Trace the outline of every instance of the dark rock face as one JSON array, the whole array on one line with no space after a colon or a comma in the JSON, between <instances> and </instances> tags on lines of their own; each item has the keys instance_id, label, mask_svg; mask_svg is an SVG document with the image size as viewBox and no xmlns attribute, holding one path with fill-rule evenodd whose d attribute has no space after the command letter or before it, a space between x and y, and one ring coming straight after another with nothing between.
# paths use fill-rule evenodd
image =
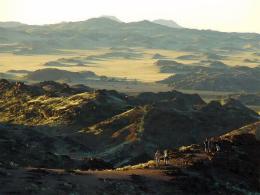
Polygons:
<instances>
[{"instance_id":1,"label":"dark rock face","mask_svg":"<svg viewBox=\"0 0 260 195\"><path fill-rule=\"evenodd\" d=\"M33 128L18 126L3 125L0 128L1 137L0 142L0 161L1 167L10 168L26 167L28 166L35 167L39 167L62 169L107 169L113 167L109 164L100 159L90 158L92 159L72 159L70 156L56 153L62 148L67 148L69 153L76 149L82 152L90 151L87 147L75 142L68 137L67 138L59 136L49 136L37 131Z\"/></svg>"}]
</instances>

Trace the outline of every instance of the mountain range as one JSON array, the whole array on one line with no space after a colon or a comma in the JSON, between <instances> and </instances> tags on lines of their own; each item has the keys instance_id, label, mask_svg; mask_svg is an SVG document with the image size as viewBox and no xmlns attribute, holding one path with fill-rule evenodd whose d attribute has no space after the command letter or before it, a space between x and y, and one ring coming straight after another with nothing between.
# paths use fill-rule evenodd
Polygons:
<instances>
[{"instance_id":1,"label":"mountain range","mask_svg":"<svg viewBox=\"0 0 260 195\"><path fill-rule=\"evenodd\" d=\"M99 18L93 18L85 21L77 22L66 22L55 24L39 26L33 25L22 25L14 23L2 23L0 30L0 41L1 45L0 50L4 52L12 51L19 54L36 53L57 53L61 49L91 49L103 47L138 47L164 49L170 49L187 51L206 52L211 50L236 51L246 50L245 51L259 50L259 45L260 35L247 33L228 33L206 30L199 30L183 28L175 28L169 27L169 22L162 20L158 20L162 25L151 22L146 20L137 22L123 23L107 17L101 17ZM12 28L8 28L5 26L12 26Z\"/></svg>"},{"instance_id":2,"label":"mountain range","mask_svg":"<svg viewBox=\"0 0 260 195\"><path fill-rule=\"evenodd\" d=\"M151 22L158 24L169 27L174 28L183 28L182 26L178 25L175 21L171 20L159 19L155 20L154 20ZM0 27L7 28L11 28L23 26L24 26L28 25L23 23L17 22L0 22ZM98 18L104 18L109 19L114 21L124 23L121 20L114 16L104 15Z\"/></svg>"}]
</instances>

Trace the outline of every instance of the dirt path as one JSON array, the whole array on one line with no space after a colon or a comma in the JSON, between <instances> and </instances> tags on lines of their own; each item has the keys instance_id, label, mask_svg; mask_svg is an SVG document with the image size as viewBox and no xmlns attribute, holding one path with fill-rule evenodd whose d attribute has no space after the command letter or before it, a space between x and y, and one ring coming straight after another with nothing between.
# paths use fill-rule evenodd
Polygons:
<instances>
[{"instance_id":1,"label":"dirt path","mask_svg":"<svg viewBox=\"0 0 260 195\"><path fill-rule=\"evenodd\" d=\"M78 175L90 177L94 177L100 179L116 179L127 180L131 179L131 176L136 175L144 177L148 179L155 180L164 181L168 181L172 179L173 178L169 176L164 173L163 170L155 169L136 169L132 170L125 170L121 171L115 170L100 170L93 171L95 170L81 171L76 171L72 172L76 175ZM40 170L58 174L66 174L66 172L62 169L44 169L30 168L26 168L27 171L35 171Z\"/></svg>"},{"instance_id":2,"label":"dirt path","mask_svg":"<svg viewBox=\"0 0 260 195\"><path fill-rule=\"evenodd\" d=\"M79 194L102 194L109 191L111 195L118 192L123 192L126 190L133 192L145 191L149 194L155 194L158 184L162 184L161 187L165 187L165 184L169 183L172 177L166 175L163 170L149 169L123 170L125 171L110 170L96 171L79 171L67 172L61 169L49 169L28 168L22 169L6 170L6 177L0 177L0 186L4 185L6 188L0 188L0 194L65 194L63 193L69 194L75 192Z\"/></svg>"}]
</instances>

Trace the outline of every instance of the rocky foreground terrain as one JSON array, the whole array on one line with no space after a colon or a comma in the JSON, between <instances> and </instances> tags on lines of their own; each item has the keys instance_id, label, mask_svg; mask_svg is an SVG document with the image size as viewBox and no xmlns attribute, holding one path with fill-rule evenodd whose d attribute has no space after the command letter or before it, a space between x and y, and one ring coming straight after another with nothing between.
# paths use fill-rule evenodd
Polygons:
<instances>
[{"instance_id":1,"label":"rocky foreground terrain","mask_svg":"<svg viewBox=\"0 0 260 195\"><path fill-rule=\"evenodd\" d=\"M29 85L19 82L0 80L0 184L5 187L0 189L0 194L67 194L155 194L190 193L194 191L202 193L216 190L220 193L239 193L259 191L258 163L259 157L256 149L260 143L255 138L255 131L257 123L241 134L237 135L233 133L222 136L230 131L255 122L259 120L258 114L246 107L238 101L233 99L226 100L224 104L214 101L207 104L197 95L188 95L176 91L159 93L142 93L136 96L129 96L115 91L97 90L81 85L71 86L50 81ZM172 150L171 166L156 169L151 161L156 150L166 148ZM213 137L221 146L221 152L217 154L205 154L200 145L206 137ZM174 149L184 145L191 146ZM88 170L104 170L94 172ZM194 187L187 188L188 184Z\"/></svg>"},{"instance_id":2,"label":"rocky foreground terrain","mask_svg":"<svg viewBox=\"0 0 260 195\"><path fill-rule=\"evenodd\" d=\"M260 123L258 122L226 134L212 138L213 142L220 145L221 150L214 153L205 153L203 149L203 144L194 144L189 146L185 146L172 150L170 154L170 163L166 166L161 163L160 167L156 167L153 161L133 166L128 166L116 169L107 169L99 171L86 171L78 169L55 169L24 167L19 167L14 164L7 165L0 164L0 183L2 187L0 189L0 194L102 194L256 194L260 193L260 153L258 149L260 146Z\"/></svg>"}]
</instances>

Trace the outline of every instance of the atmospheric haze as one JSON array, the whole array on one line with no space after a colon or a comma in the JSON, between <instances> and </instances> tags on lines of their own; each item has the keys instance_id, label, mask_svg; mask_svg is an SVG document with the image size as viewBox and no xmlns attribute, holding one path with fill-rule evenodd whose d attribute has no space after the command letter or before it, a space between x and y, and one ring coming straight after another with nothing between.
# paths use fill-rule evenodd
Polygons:
<instances>
[{"instance_id":1,"label":"atmospheric haze","mask_svg":"<svg viewBox=\"0 0 260 195\"><path fill-rule=\"evenodd\" d=\"M138 0L125 1L117 0L91 0L93 1L85 0L54 0L0 0L0 21L17 21L29 24L45 24L56 23L64 21L74 21L85 20L93 17L97 17L103 15L112 15L117 17L124 22L143 20L168 19L173 20L185 27L189 28L206 29L210 29L229 32L255 32L260 33L260 27L258 20L260 17L260 0L173 0L160 0L162 1Z\"/></svg>"}]
</instances>

